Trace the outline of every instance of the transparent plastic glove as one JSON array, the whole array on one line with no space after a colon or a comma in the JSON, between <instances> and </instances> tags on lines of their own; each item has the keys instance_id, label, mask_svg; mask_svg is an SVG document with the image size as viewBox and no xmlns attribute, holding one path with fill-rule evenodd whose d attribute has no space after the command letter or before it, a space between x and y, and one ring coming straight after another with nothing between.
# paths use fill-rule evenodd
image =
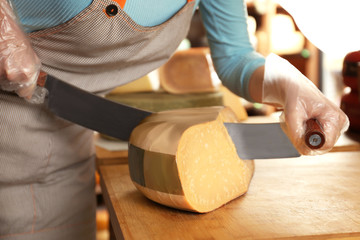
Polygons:
<instances>
[{"instance_id":1,"label":"transparent plastic glove","mask_svg":"<svg viewBox=\"0 0 360 240\"><path fill-rule=\"evenodd\" d=\"M284 111L281 117L282 123L282 127L300 154L309 155L323 154L331 150L341 134L348 129L349 121L347 117L339 107L325 97L311 81L286 60L274 54L270 54L266 59L265 66L265 71L263 87L263 102L283 107ZM320 148L316 150L312 150L306 145L304 140L306 129L306 121L311 118L316 118L322 127L325 135L325 144Z\"/></svg>"},{"instance_id":2,"label":"transparent plastic glove","mask_svg":"<svg viewBox=\"0 0 360 240\"><path fill-rule=\"evenodd\" d=\"M15 91L18 95L27 99L31 99L36 87L36 83L40 70L41 62L33 50L30 43L22 29L18 26L15 15L13 12L11 7L6 0L0 0L0 88L6 91Z\"/></svg>"}]
</instances>

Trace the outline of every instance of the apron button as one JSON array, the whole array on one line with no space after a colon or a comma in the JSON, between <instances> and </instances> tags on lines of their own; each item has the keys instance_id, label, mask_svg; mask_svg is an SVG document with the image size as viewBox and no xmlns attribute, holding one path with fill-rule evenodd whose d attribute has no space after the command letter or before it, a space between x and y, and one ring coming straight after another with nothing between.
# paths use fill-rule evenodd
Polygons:
<instances>
[{"instance_id":1,"label":"apron button","mask_svg":"<svg viewBox=\"0 0 360 240\"><path fill-rule=\"evenodd\" d=\"M110 5L108 5L105 10L106 14L110 17L111 17L115 16L118 12L118 9L116 5L112 4Z\"/></svg>"}]
</instances>

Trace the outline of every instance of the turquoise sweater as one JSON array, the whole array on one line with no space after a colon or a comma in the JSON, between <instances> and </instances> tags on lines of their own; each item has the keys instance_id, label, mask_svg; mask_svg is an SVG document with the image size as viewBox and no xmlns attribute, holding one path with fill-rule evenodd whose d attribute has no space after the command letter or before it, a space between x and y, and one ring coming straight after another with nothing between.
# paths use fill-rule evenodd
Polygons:
<instances>
[{"instance_id":1,"label":"turquoise sweater","mask_svg":"<svg viewBox=\"0 0 360 240\"><path fill-rule=\"evenodd\" d=\"M215 68L220 78L225 86L235 93L251 101L248 89L248 84L250 77L254 70L264 64L264 58L254 51L250 43L247 30L247 15L245 3L241 0L196 0L195 6L199 8L205 26ZM68 21L91 4L92 0L55 0L51 1L47 0L11 0L20 19L21 24L26 32L31 32L42 29L51 27ZM137 23L144 26L154 26L162 23L168 19L186 4L186 0L127 0L123 10Z\"/></svg>"}]
</instances>

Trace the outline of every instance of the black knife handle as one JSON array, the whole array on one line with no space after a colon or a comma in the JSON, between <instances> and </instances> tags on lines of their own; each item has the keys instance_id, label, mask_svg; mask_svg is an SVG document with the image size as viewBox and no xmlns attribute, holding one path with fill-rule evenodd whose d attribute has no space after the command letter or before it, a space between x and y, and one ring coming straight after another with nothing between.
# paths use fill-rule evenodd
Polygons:
<instances>
[{"instance_id":1,"label":"black knife handle","mask_svg":"<svg viewBox=\"0 0 360 240\"><path fill-rule=\"evenodd\" d=\"M312 118L306 121L306 125L305 142L308 147L312 149L318 149L322 147L324 145L325 141L325 135L321 126L318 120L314 118Z\"/></svg>"}]
</instances>

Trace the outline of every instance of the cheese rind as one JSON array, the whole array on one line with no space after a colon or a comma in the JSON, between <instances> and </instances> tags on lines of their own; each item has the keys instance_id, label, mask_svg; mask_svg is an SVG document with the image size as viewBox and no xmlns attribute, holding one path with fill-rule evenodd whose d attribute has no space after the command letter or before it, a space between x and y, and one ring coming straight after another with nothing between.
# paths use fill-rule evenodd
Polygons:
<instances>
[{"instance_id":1,"label":"cheese rind","mask_svg":"<svg viewBox=\"0 0 360 240\"><path fill-rule=\"evenodd\" d=\"M253 160L245 161L239 158L234 145L223 123L228 122L236 122L236 116L229 108L221 107L208 107L206 108L197 108L176 110L157 113L145 119L139 126L134 129L129 142L129 161L130 175L136 187L146 196L156 202L172 207L185 210L199 212L209 212L221 206L243 194L247 191L254 169Z\"/></svg>"}]
</instances>

